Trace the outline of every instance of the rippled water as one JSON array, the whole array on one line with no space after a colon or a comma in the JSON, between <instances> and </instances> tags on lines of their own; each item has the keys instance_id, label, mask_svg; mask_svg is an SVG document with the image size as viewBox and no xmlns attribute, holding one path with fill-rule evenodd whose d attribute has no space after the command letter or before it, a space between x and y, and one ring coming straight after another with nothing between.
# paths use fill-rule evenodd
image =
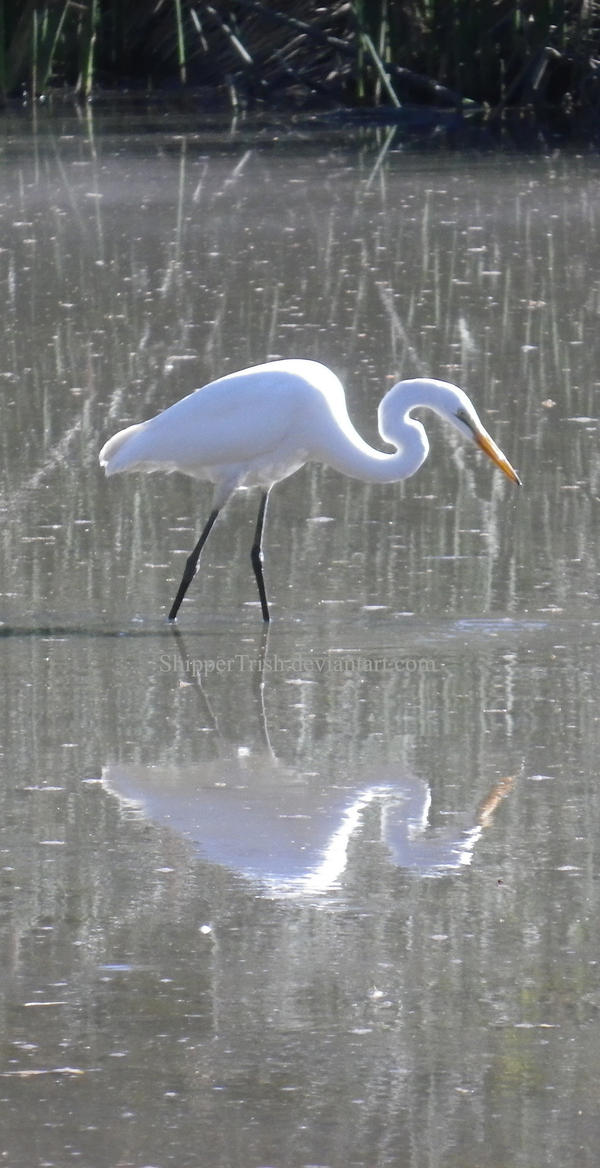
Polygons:
<instances>
[{"instance_id":1,"label":"rippled water","mask_svg":"<svg viewBox=\"0 0 600 1168\"><path fill-rule=\"evenodd\" d=\"M118 1166L496 1168L595 1164L597 1155L598 1009L598 647L598 160L574 154L486 154L410 149L381 132L286 131L279 125L209 127L171 119L61 117L4 123L0 246L2 427L2 816L0 1151L11 1168L60 1165ZM210 508L210 488L177 476L104 478L96 459L105 438L224 372L279 356L317 357L341 375L357 427L377 446L376 405L396 379L427 373L461 383L525 482L519 493L479 454L427 418L433 453L418 476L401 486L366 486L320 466L305 467L272 493L264 548L274 622L264 632L248 555L258 500L241 492L217 525L174 632L165 620L188 551Z\"/></svg>"}]
</instances>

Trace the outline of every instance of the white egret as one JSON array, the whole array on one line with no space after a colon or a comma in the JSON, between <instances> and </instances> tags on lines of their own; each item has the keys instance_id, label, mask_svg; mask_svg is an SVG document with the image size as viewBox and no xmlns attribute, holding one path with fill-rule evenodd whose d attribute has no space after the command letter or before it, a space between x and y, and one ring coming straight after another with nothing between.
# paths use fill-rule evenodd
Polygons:
<instances>
[{"instance_id":1,"label":"white egret","mask_svg":"<svg viewBox=\"0 0 600 1168\"><path fill-rule=\"evenodd\" d=\"M449 423L462 437L477 444L514 483L520 484L519 476L483 426L469 397L458 387L441 381L421 378L399 382L385 394L378 408L379 432L383 441L396 448L393 453L380 451L367 444L354 427L348 413L343 386L335 374L320 363L308 360L279 360L227 375L202 387L149 420L128 427L107 440L98 457L108 476L125 471L177 471L214 483L212 510L198 541L187 561L181 583L168 617L173 621L198 567L200 555L218 515L236 488L258 486L262 490L251 556L264 622L270 621L263 571L262 536L269 492L273 484L289 476L308 461L320 461L348 475L374 484L401 481L413 475L426 459L430 447L423 425L410 414L417 407L428 407Z\"/></svg>"}]
</instances>

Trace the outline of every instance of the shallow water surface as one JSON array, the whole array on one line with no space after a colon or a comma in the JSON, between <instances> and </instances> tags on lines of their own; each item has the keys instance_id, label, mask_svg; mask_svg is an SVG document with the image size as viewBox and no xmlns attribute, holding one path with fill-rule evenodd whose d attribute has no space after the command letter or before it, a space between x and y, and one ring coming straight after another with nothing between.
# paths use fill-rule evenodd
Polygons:
<instances>
[{"instance_id":1,"label":"shallow water surface","mask_svg":"<svg viewBox=\"0 0 600 1168\"><path fill-rule=\"evenodd\" d=\"M169 123L124 127L63 117L38 125L6 123L1 215L3 588L0 598L2 809L0 1151L11 1168L51 1165L125 1166L509 1168L595 1164L597 1155L599 827L597 458L598 164L594 158L411 152L385 136L297 134ZM433 451L417 477L402 485L375 488L310 465L273 490L266 532L265 567L274 620L263 629L248 555L258 505L254 492L239 493L217 524L175 630L165 621L187 554L210 508L210 489L177 476L103 478L96 457L105 438L224 372L283 355L318 358L342 376L357 428L377 446L376 403L395 379L427 373L461 383L525 482L520 493L479 454L425 415Z\"/></svg>"}]
</instances>

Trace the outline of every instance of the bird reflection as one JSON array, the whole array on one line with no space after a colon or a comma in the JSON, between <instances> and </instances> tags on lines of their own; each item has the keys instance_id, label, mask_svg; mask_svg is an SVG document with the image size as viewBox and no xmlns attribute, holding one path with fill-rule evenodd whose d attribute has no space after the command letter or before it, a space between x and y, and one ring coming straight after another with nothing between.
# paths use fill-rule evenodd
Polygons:
<instances>
[{"instance_id":1,"label":"bird reflection","mask_svg":"<svg viewBox=\"0 0 600 1168\"><path fill-rule=\"evenodd\" d=\"M365 855L377 853L385 865L435 877L470 864L477 841L514 782L514 775L497 781L463 830L433 831L429 819L431 792L426 780L378 764L339 775L326 768L304 772L279 760L271 746L265 709L263 677L259 671L254 679L259 741L254 747L223 745L219 757L184 766L114 764L103 768L103 783L126 810L172 830L189 841L203 859L228 869L257 885L264 894L273 896L325 894L347 882L364 861ZM218 723L200 676L190 678L218 734ZM175 633L178 650L184 652L183 638Z\"/></svg>"}]
</instances>

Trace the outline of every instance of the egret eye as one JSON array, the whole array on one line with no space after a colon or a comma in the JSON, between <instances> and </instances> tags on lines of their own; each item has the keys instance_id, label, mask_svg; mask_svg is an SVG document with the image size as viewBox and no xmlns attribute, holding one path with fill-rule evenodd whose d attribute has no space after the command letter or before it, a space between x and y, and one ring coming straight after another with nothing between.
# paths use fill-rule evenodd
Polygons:
<instances>
[{"instance_id":1,"label":"egret eye","mask_svg":"<svg viewBox=\"0 0 600 1168\"><path fill-rule=\"evenodd\" d=\"M467 426L470 431L473 431L473 425L471 420L465 408L461 406L456 412L456 416L463 424Z\"/></svg>"}]
</instances>

